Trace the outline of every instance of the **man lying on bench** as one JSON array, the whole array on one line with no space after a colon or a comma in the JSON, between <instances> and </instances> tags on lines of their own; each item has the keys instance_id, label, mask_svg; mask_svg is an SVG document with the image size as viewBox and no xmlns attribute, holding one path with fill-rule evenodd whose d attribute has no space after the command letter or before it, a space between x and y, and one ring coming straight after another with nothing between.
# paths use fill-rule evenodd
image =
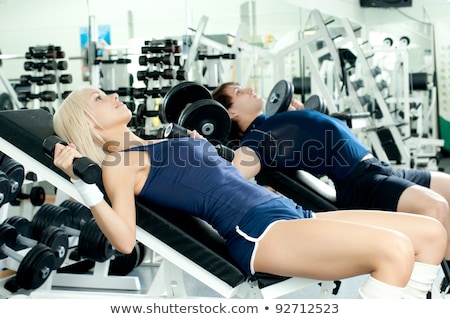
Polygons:
<instances>
[{"instance_id":1,"label":"man lying on bench","mask_svg":"<svg viewBox=\"0 0 450 319\"><path fill-rule=\"evenodd\" d=\"M252 88L242 88L236 83L229 82L221 85L212 92L213 97L227 109L236 130L229 135L238 136L239 147L235 152L234 163L246 178L254 177L261 171L277 170L284 171L305 171L315 175L325 175L333 182L336 192L335 206L339 209L369 209L404 212L429 216L439 220L450 234L449 210L450 192L448 186L450 182L450 175L442 172L422 170L395 170L387 163L379 161L366 146L361 143L346 124L341 120L314 110L297 110L277 113L269 116L263 114L264 100L255 94ZM450 262L450 235L448 235L448 243L445 257L447 261L443 263L444 270Z\"/></svg>"},{"instance_id":2,"label":"man lying on bench","mask_svg":"<svg viewBox=\"0 0 450 319\"><path fill-rule=\"evenodd\" d=\"M133 134L127 126L132 116L131 112L118 98L117 94L107 95L99 89L88 87L73 91L65 100L54 115L54 131L69 145L55 144L53 163L69 176L103 232L118 251L129 254L136 243L136 217L135 196L153 204L203 218L225 238L230 255L246 274L252 275L256 272L278 275L330 280L365 274L371 274L358 292L362 298L425 298L434 280L445 250L446 236L444 228L434 219L406 214L388 214L376 211L346 211L315 213L303 209L292 201L243 178L238 170L229 162L219 156L214 146L194 131L190 133L191 137L165 140L146 141ZM87 184L75 175L72 168L74 160L83 155L101 164L103 183L111 205L104 200L103 194L95 184ZM408 285L410 278L415 281L415 285Z\"/></svg>"}]
</instances>

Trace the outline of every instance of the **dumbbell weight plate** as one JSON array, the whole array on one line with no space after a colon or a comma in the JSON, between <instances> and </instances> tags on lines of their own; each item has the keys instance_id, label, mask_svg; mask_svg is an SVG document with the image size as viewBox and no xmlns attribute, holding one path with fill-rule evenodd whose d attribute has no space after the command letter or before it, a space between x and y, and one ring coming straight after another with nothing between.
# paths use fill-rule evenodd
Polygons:
<instances>
[{"instance_id":1,"label":"dumbbell weight plate","mask_svg":"<svg viewBox=\"0 0 450 319\"><path fill-rule=\"evenodd\" d=\"M265 109L265 115L271 115L283 112L287 110L292 100L294 92L294 88L293 84L285 80L279 80L273 88L270 93L266 102Z\"/></svg>"},{"instance_id":2,"label":"dumbbell weight plate","mask_svg":"<svg viewBox=\"0 0 450 319\"><path fill-rule=\"evenodd\" d=\"M69 245L68 241L68 237L61 228L51 225L45 228L40 237L39 242L49 247L54 254L55 259L54 262L53 269L58 269L64 262L68 253Z\"/></svg>"},{"instance_id":3,"label":"dumbbell weight plate","mask_svg":"<svg viewBox=\"0 0 450 319\"><path fill-rule=\"evenodd\" d=\"M32 247L24 257L20 263L16 275L16 281L18 286L27 290L39 288L48 278L51 272L54 268L54 264L55 256L49 247L43 244L38 244Z\"/></svg>"},{"instance_id":4,"label":"dumbbell weight plate","mask_svg":"<svg viewBox=\"0 0 450 319\"><path fill-rule=\"evenodd\" d=\"M133 250L130 254L117 254L112 258L110 262L109 273L111 275L122 276L127 275L136 268L140 259L141 250L140 249L137 242Z\"/></svg>"},{"instance_id":5,"label":"dumbbell weight plate","mask_svg":"<svg viewBox=\"0 0 450 319\"><path fill-rule=\"evenodd\" d=\"M72 216L71 211L67 208L59 206L49 203L44 203L36 212L32 220L32 238L39 239L44 229L51 225L59 227L63 225L67 226L71 224L72 220Z\"/></svg>"},{"instance_id":6,"label":"dumbbell weight plate","mask_svg":"<svg viewBox=\"0 0 450 319\"><path fill-rule=\"evenodd\" d=\"M304 109L313 110L326 114L328 114L328 111L326 103L322 96L315 95L311 95L304 103Z\"/></svg>"},{"instance_id":7,"label":"dumbbell weight plate","mask_svg":"<svg viewBox=\"0 0 450 319\"><path fill-rule=\"evenodd\" d=\"M2 171L0 171L0 207L7 202L10 196L10 182L6 174Z\"/></svg>"},{"instance_id":8,"label":"dumbbell weight plate","mask_svg":"<svg viewBox=\"0 0 450 319\"><path fill-rule=\"evenodd\" d=\"M12 248L16 245L17 232L15 228L9 224L3 223L4 224L0 224L0 247L4 244L9 247ZM3 259L7 257L7 255L1 252L0 253L0 259Z\"/></svg>"},{"instance_id":9,"label":"dumbbell weight plate","mask_svg":"<svg viewBox=\"0 0 450 319\"><path fill-rule=\"evenodd\" d=\"M15 199L21 190L22 185L25 178L24 166L13 159L5 156L1 165L0 170L4 172L7 176L10 182L10 190L7 202L9 202Z\"/></svg>"},{"instance_id":10,"label":"dumbbell weight plate","mask_svg":"<svg viewBox=\"0 0 450 319\"><path fill-rule=\"evenodd\" d=\"M218 102L212 99L203 99L194 102L182 111L179 119L178 124L190 130L195 130L207 139L212 142L216 141L219 142L225 141L231 129L231 120L227 110Z\"/></svg>"},{"instance_id":11,"label":"dumbbell weight plate","mask_svg":"<svg viewBox=\"0 0 450 319\"><path fill-rule=\"evenodd\" d=\"M68 208L71 212L72 218L71 224L67 226L77 229L81 229L83 224L93 218L92 214L89 208L82 204L78 202L71 200L65 200L59 205L62 207Z\"/></svg>"},{"instance_id":12,"label":"dumbbell weight plate","mask_svg":"<svg viewBox=\"0 0 450 319\"><path fill-rule=\"evenodd\" d=\"M29 220L23 217L19 216L12 216L5 219L4 224L8 224L15 228L18 234L19 234L27 238L31 238L31 224ZM28 248L24 245L22 245L16 242L13 246L8 246L11 248L18 250Z\"/></svg>"},{"instance_id":13,"label":"dumbbell weight plate","mask_svg":"<svg viewBox=\"0 0 450 319\"><path fill-rule=\"evenodd\" d=\"M88 259L100 262L104 262L110 258L114 255L114 251L113 247L101 231L95 221L95 219L91 219L83 225L81 230L79 239L78 244L78 251L80 256Z\"/></svg>"},{"instance_id":14,"label":"dumbbell weight plate","mask_svg":"<svg viewBox=\"0 0 450 319\"><path fill-rule=\"evenodd\" d=\"M177 123L180 115L183 110L190 104L201 99L212 99L211 92L205 87L197 83L189 81L185 81L178 84L169 89L166 94L162 100L159 110L159 116L162 123Z\"/></svg>"}]
</instances>

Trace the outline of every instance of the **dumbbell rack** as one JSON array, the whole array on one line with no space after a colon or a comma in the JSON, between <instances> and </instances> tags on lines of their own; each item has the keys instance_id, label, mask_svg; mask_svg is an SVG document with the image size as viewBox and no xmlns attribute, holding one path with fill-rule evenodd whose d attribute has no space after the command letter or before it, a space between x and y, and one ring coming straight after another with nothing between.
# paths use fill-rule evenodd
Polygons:
<instances>
[{"instance_id":1,"label":"dumbbell rack","mask_svg":"<svg viewBox=\"0 0 450 319\"><path fill-rule=\"evenodd\" d=\"M139 136L144 136L154 135L153 131L159 126L159 122L155 119L158 115L158 111L160 100L172 86L181 81L186 81L181 52L181 48L178 44L177 40L169 38L164 39L154 39L145 41L143 47L141 47L141 55L139 58L139 65L144 66L146 69L137 71L137 80L144 82L144 89L133 88L133 96L137 99L142 99L137 108L135 113L133 126Z\"/></svg>"},{"instance_id":2,"label":"dumbbell rack","mask_svg":"<svg viewBox=\"0 0 450 319\"><path fill-rule=\"evenodd\" d=\"M29 47L29 51L25 53L25 58L28 60L24 62L24 70L32 73L26 74L20 76L20 84L15 87L18 95L18 99L24 104L25 108L44 108L53 113L56 108L54 104L56 103L60 104L70 91L66 89L66 85L72 83L72 76L69 74L63 74L62 71L67 70L67 62L65 59L65 52L58 46L51 45L43 46L37 46Z\"/></svg>"}]
</instances>

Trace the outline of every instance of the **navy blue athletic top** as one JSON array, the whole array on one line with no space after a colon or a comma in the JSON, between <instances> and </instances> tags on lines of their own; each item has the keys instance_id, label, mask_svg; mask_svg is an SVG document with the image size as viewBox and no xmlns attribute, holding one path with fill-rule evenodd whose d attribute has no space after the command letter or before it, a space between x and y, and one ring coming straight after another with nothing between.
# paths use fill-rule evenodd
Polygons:
<instances>
[{"instance_id":1,"label":"navy blue athletic top","mask_svg":"<svg viewBox=\"0 0 450 319\"><path fill-rule=\"evenodd\" d=\"M176 138L149 145L145 145L131 148L125 151L149 151L151 166L149 175L141 192L138 197L161 206L175 209L198 217L208 222L225 238L235 231L235 227L246 213L256 206L281 196L244 178L241 174L231 163L219 156L215 147L205 139Z\"/></svg>"},{"instance_id":2,"label":"navy blue athletic top","mask_svg":"<svg viewBox=\"0 0 450 319\"><path fill-rule=\"evenodd\" d=\"M278 113L271 116L261 115L257 117L247 129L239 146L248 146L256 152L260 159L262 168L274 168L301 169L316 174L323 174L335 181L343 180L352 172L365 155L371 152L367 147L360 142L346 124L340 120L314 110L301 110Z\"/></svg>"}]
</instances>

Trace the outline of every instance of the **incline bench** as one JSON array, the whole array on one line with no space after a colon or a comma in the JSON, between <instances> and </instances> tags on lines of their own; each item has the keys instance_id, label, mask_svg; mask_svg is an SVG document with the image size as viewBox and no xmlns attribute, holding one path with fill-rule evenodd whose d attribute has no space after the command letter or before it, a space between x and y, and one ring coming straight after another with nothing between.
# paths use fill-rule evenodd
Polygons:
<instances>
[{"instance_id":1,"label":"incline bench","mask_svg":"<svg viewBox=\"0 0 450 319\"><path fill-rule=\"evenodd\" d=\"M262 274L248 277L238 268L228 255L223 238L205 222L199 219L145 203L137 200L137 240L163 258L159 269L146 296L185 297L182 275L183 270L224 297L257 298L276 298L299 290L308 286L320 284L320 296L328 296L335 287L335 282L320 282L316 280L301 278L288 278ZM51 159L44 154L42 147L43 140L54 133L52 123L52 116L49 112L39 109L22 109L9 111L0 111L0 151L20 162L28 170L32 171L63 193L81 202L82 200L65 174L54 166ZM50 291L52 286L64 285L64 274L57 273L51 278ZM107 275L104 287L116 289L113 284L107 285L117 279ZM179 284L178 289L172 286L173 281Z\"/></svg>"}]
</instances>

